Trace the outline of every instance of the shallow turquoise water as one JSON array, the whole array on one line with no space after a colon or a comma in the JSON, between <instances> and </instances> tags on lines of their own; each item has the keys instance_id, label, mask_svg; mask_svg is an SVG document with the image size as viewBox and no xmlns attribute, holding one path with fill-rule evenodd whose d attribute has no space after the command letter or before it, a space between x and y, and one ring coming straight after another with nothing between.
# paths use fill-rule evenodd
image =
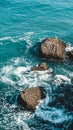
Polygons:
<instances>
[{"instance_id":1,"label":"shallow turquoise water","mask_svg":"<svg viewBox=\"0 0 73 130\"><path fill-rule=\"evenodd\" d=\"M68 125L72 125L73 117L73 113L72 109L73 101L72 103L73 97L73 62L69 60L65 61L64 63L58 62L47 62L48 66L51 68L54 73L54 75L50 75L46 73L40 73L36 74L31 72L31 67L37 64L42 62L42 61L38 56L38 50L39 42L46 37L57 37L64 41L69 46L68 49L72 49L73 45L73 1L71 0L64 1L64 0L58 1L60 0L51 0L53 1L47 0L26 0L4 0L0 0L0 130L43 130L59 130L70 129L72 128ZM40 85L44 87L47 91L47 95L49 95L44 100L42 104L40 104L39 108L33 113L28 112L23 110L19 106L16 101L18 93L27 87L36 86L36 85ZM60 94L60 98L64 98L65 101L63 103L59 100L59 96ZM56 104L52 103L56 101ZM37 45L37 50L36 48Z\"/></svg>"}]
</instances>

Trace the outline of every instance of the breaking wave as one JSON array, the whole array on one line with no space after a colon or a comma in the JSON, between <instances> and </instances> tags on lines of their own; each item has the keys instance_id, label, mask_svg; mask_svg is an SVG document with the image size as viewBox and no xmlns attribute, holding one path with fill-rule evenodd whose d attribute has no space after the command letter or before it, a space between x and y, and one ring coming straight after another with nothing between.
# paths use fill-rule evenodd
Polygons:
<instances>
[{"instance_id":1,"label":"breaking wave","mask_svg":"<svg viewBox=\"0 0 73 130\"><path fill-rule=\"evenodd\" d=\"M9 113L7 112L10 111L10 114L5 114L4 113L3 122L4 127L8 127L8 125L10 125L9 129L22 129L26 128L26 130L30 130L31 128L31 127L29 128L27 119L27 117L30 123L31 118L33 118L35 117L41 121L47 121L56 124L62 124L65 122L70 122L72 119L72 112L66 111L66 109L64 105L66 103L62 104L55 98L60 99L58 98L60 97L56 97L57 95L57 94L61 96L60 98L63 98L66 102L66 94L65 94L67 90L65 88L63 97L62 96L63 93L60 92L66 85L67 87L71 85L71 81L70 77L65 76L63 75L55 74L53 69L52 68L48 68L50 69L46 71L40 71L34 72L36 71L31 71L31 69L33 65L30 61L29 59L29 61L23 58L17 58L15 59L11 59L11 62L10 60L9 65L3 66L1 69L0 77L0 81L9 86L11 87L8 87L8 90L5 96L6 100L2 103L6 104L3 108L1 103L2 110L1 108L1 113L5 112L3 111L8 111L5 113ZM42 86L45 88L46 92L46 98L40 102L39 106L38 106L33 114L29 112L21 110L18 106L16 102L16 98L17 92L13 92L16 93L14 94L11 92L11 96L8 95L10 95L10 91L16 91L18 90L18 93L24 89L24 88L31 87L31 86L35 87L38 86ZM56 103L60 103L60 107L54 106L55 99L56 101ZM69 102L67 98L68 104L69 106L69 103L70 99L69 98ZM0 122L0 123L2 127L2 122ZM53 106L49 106L52 104L53 103ZM57 92L58 88L60 90ZM71 106L69 107L72 107L72 103ZM67 104L66 107L68 107ZM24 64L25 62L25 66ZM4 102L6 101L6 103ZM14 113L15 111L15 115ZM10 105L11 104L13 105ZM9 121L10 120L12 121Z\"/></svg>"}]
</instances>

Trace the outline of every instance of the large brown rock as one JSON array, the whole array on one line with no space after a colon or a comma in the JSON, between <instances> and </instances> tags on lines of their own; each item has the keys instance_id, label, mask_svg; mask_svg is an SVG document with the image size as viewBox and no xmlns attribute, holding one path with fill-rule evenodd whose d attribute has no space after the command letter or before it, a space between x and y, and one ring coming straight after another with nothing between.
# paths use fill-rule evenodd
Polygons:
<instances>
[{"instance_id":1,"label":"large brown rock","mask_svg":"<svg viewBox=\"0 0 73 130\"><path fill-rule=\"evenodd\" d=\"M42 43L40 47L40 57L43 58L51 59L56 60L64 60L65 58L65 49L66 45L60 40L56 38L47 38L43 41L42 42Z\"/></svg>"},{"instance_id":2,"label":"large brown rock","mask_svg":"<svg viewBox=\"0 0 73 130\"><path fill-rule=\"evenodd\" d=\"M26 110L28 110L32 111L36 109L36 107L39 103L41 99L45 98L45 90L41 87L34 87L30 88L24 89L24 91L22 91L19 95L17 100L19 104L23 106Z\"/></svg>"},{"instance_id":3,"label":"large brown rock","mask_svg":"<svg viewBox=\"0 0 73 130\"><path fill-rule=\"evenodd\" d=\"M43 71L48 70L48 67L46 63L44 62L40 64L39 65L32 68L32 71Z\"/></svg>"}]
</instances>

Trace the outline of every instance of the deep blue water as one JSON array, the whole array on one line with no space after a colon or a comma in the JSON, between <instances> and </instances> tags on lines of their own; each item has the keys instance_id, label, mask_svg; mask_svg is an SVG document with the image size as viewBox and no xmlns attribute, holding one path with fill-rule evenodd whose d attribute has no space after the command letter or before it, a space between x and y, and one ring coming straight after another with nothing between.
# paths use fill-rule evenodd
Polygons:
<instances>
[{"instance_id":1,"label":"deep blue water","mask_svg":"<svg viewBox=\"0 0 73 130\"><path fill-rule=\"evenodd\" d=\"M37 74L31 71L32 66L36 65L42 62L42 61L43 60L38 57L38 50L39 42L46 37L55 37L59 38L65 42L69 47L66 49L72 49L73 45L73 1L71 0L66 0L68 1L63 0L59 1L60 0L0 0L0 130L72 130L73 122L73 62L69 60L69 59L64 62L51 62L47 61L48 66L50 67L50 71L54 71L54 75L50 74L48 74L48 72L41 73L43 72L38 72ZM46 90L46 97L43 101L35 111L34 113L33 113L26 111L25 112L22 108L21 109L17 103L17 95L18 95L20 91L27 87L34 87L36 86L39 85L43 86ZM37 50L36 48L37 45Z\"/></svg>"}]
</instances>

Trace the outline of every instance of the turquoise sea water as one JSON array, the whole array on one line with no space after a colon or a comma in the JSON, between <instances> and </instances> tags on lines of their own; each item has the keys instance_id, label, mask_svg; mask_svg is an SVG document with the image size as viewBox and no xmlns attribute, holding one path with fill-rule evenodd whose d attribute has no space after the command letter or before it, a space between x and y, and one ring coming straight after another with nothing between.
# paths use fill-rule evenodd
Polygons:
<instances>
[{"instance_id":1,"label":"turquoise sea water","mask_svg":"<svg viewBox=\"0 0 73 130\"><path fill-rule=\"evenodd\" d=\"M7 0L0 0L0 130L72 130L73 122L73 62L68 59L64 63L58 62L51 62L47 61L48 66L50 67L50 71L53 71L54 74L48 74L48 72L38 72L37 74L31 71L32 66L37 65L37 64L42 62L43 60L38 57L38 50L39 42L46 37L55 37L59 38L65 42L68 46L67 50L71 50L73 47L73 1L71 0L66 0L68 1L62 0ZM30 87L34 87L38 85L43 86L46 90L46 97L35 111L36 112L32 113L25 111L17 104L17 97L20 91L21 91L25 88Z\"/></svg>"}]
</instances>

